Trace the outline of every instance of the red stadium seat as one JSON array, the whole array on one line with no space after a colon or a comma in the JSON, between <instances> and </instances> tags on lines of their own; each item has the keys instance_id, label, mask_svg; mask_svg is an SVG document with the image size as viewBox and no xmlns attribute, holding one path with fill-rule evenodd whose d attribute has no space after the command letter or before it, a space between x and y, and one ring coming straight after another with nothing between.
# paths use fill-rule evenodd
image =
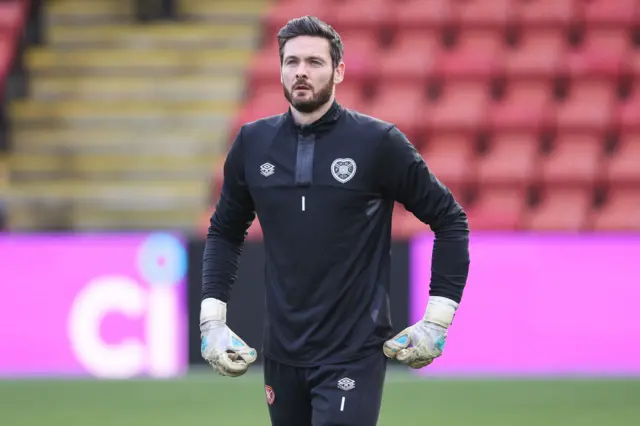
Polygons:
<instances>
[{"instance_id":1,"label":"red stadium seat","mask_svg":"<svg viewBox=\"0 0 640 426\"><path fill-rule=\"evenodd\" d=\"M640 50L636 49L630 49L629 54L629 59L627 65L629 67L628 71L635 76L640 76Z\"/></svg>"},{"instance_id":2,"label":"red stadium seat","mask_svg":"<svg viewBox=\"0 0 640 426\"><path fill-rule=\"evenodd\" d=\"M495 74L501 59L502 47L502 36L501 32L494 30L473 29L469 30L464 29L460 33L457 42L452 50L443 50L437 59L435 73L441 77L447 79L474 78L488 78Z\"/></svg>"},{"instance_id":3,"label":"red stadium seat","mask_svg":"<svg viewBox=\"0 0 640 426\"><path fill-rule=\"evenodd\" d=\"M629 98L619 103L615 106L615 122L617 127L622 131L635 131L640 130L640 80L638 80L635 85Z\"/></svg>"},{"instance_id":4,"label":"red stadium seat","mask_svg":"<svg viewBox=\"0 0 640 426\"><path fill-rule=\"evenodd\" d=\"M345 78L362 80L366 80L375 76L377 72L378 57L380 48L378 43L378 39L369 31L343 31L341 35L344 47Z\"/></svg>"},{"instance_id":5,"label":"red stadium seat","mask_svg":"<svg viewBox=\"0 0 640 426\"><path fill-rule=\"evenodd\" d=\"M274 35L290 20L294 18L307 15L316 16L323 20L331 17L327 13L326 1L321 0L280 0L272 2L269 9L265 15L265 24L267 32Z\"/></svg>"},{"instance_id":6,"label":"red stadium seat","mask_svg":"<svg viewBox=\"0 0 640 426\"><path fill-rule=\"evenodd\" d=\"M468 216L469 226L472 231L477 230L515 230L519 229L522 215L526 207L526 192L524 188L495 188L490 187L482 189L479 193L477 198L471 206L465 209Z\"/></svg>"},{"instance_id":7,"label":"red stadium seat","mask_svg":"<svg viewBox=\"0 0 640 426\"><path fill-rule=\"evenodd\" d=\"M266 45L254 54L251 63L249 75L251 85L260 84L264 82L275 83L280 81L280 62L278 46L276 40L269 40L269 44Z\"/></svg>"},{"instance_id":8,"label":"red stadium seat","mask_svg":"<svg viewBox=\"0 0 640 426\"><path fill-rule=\"evenodd\" d=\"M480 187L513 187L522 188L526 187L536 174L538 163L538 142L532 133L501 133L493 136L488 153L478 158L478 167L476 181Z\"/></svg>"},{"instance_id":9,"label":"red stadium seat","mask_svg":"<svg viewBox=\"0 0 640 426\"><path fill-rule=\"evenodd\" d=\"M18 0L6 0L4 1L0 1L0 28L7 28L11 29L11 32L17 31L23 27L26 17L26 12L28 5L26 1Z\"/></svg>"},{"instance_id":10,"label":"red stadium seat","mask_svg":"<svg viewBox=\"0 0 640 426\"><path fill-rule=\"evenodd\" d=\"M600 208L593 211L591 219L591 228L596 231L640 231L640 190L637 186L633 188L615 188L610 191L607 197L607 202Z\"/></svg>"},{"instance_id":11,"label":"red stadium seat","mask_svg":"<svg viewBox=\"0 0 640 426\"><path fill-rule=\"evenodd\" d=\"M424 130L433 131L447 130L464 131L476 131L482 126L487 115L488 101L489 95L487 86L480 82L471 82L463 81L461 82L453 82L444 86L443 91L437 103L430 108L431 112L423 121L425 127Z\"/></svg>"},{"instance_id":12,"label":"red stadium seat","mask_svg":"<svg viewBox=\"0 0 640 426\"><path fill-rule=\"evenodd\" d=\"M513 16L514 10L512 0L451 0L453 20L459 25L464 28L483 27L502 28L506 26L509 21Z\"/></svg>"},{"instance_id":13,"label":"red stadium seat","mask_svg":"<svg viewBox=\"0 0 640 426\"><path fill-rule=\"evenodd\" d=\"M355 110L359 110L361 108L363 101L363 91L362 87L358 82L354 82L347 79L336 86L336 101L346 108Z\"/></svg>"},{"instance_id":14,"label":"red stadium seat","mask_svg":"<svg viewBox=\"0 0 640 426\"><path fill-rule=\"evenodd\" d=\"M571 85L568 98L558 105L557 110L557 126L562 130L576 130L580 131L585 130L601 132L607 129L612 123L614 104L614 87L611 81L605 80L574 80Z\"/></svg>"},{"instance_id":15,"label":"red stadium seat","mask_svg":"<svg viewBox=\"0 0 640 426\"><path fill-rule=\"evenodd\" d=\"M592 188L600 179L603 145L598 135L588 134L569 134L559 134L552 151L549 155L543 158L540 171L540 179L542 183L552 186L580 186Z\"/></svg>"},{"instance_id":16,"label":"red stadium seat","mask_svg":"<svg viewBox=\"0 0 640 426\"><path fill-rule=\"evenodd\" d=\"M551 122L552 112L551 107L552 97L551 84L546 80L517 80L513 79L507 84L505 93L502 100L491 105L489 121L492 129L497 130L519 130L523 129L534 130L547 126Z\"/></svg>"},{"instance_id":17,"label":"red stadium seat","mask_svg":"<svg viewBox=\"0 0 640 426\"><path fill-rule=\"evenodd\" d=\"M440 28L451 22L451 11L450 0L404 0L395 4L391 12L394 16L396 27L404 29L417 29Z\"/></svg>"},{"instance_id":18,"label":"red stadium seat","mask_svg":"<svg viewBox=\"0 0 640 426\"><path fill-rule=\"evenodd\" d=\"M364 107L362 112L395 124L410 140L414 139L420 111L424 109L425 102L423 92L420 87L406 83L396 83L389 83L378 86L377 93L369 107Z\"/></svg>"},{"instance_id":19,"label":"red stadium seat","mask_svg":"<svg viewBox=\"0 0 640 426\"><path fill-rule=\"evenodd\" d=\"M438 51L440 41L438 32L434 30L408 30L398 32L395 37L394 43L388 50L381 54L385 59L379 62L379 76L384 80L393 79L397 79L401 81L410 81L423 82L432 74L435 63L436 52Z\"/></svg>"},{"instance_id":20,"label":"red stadium seat","mask_svg":"<svg viewBox=\"0 0 640 426\"><path fill-rule=\"evenodd\" d=\"M577 0L514 0L514 5L516 9L516 19L519 24L526 27L567 27L577 16Z\"/></svg>"},{"instance_id":21,"label":"red stadium seat","mask_svg":"<svg viewBox=\"0 0 640 426\"><path fill-rule=\"evenodd\" d=\"M281 84L270 84L256 87L252 98L245 104L243 109L238 118L238 124L255 121L255 120L269 116L283 113L288 110L288 103L284 96Z\"/></svg>"},{"instance_id":22,"label":"red stadium seat","mask_svg":"<svg viewBox=\"0 0 640 426\"><path fill-rule=\"evenodd\" d=\"M329 17L329 21L336 30L341 33L346 30L356 29L375 30L382 26L390 26L394 23L393 16L391 13L393 4L387 0L327 0L326 5L330 8Z\"/></svg>"},{"instance_id":23,"label":"red stadium seat","mask_svg":"<svg viewBox=\"0 0 640 426\"><path fill-rule=\"evenodd\" d=\"M629 186L640 188L640 133L634 133L632 134L623 134L615 151L611 157L607 159L605 171L606 175L606 180L609 185L614 187Z\"/></svg>"},{"instance_id":24,"label":"red stadium seat","mask_svg":"<svg viewBox=\"0 0 640 426\"><path fill-rule=\"evenodd\" d=\"M623 71L623 67L628 57L628 53L630 49L628 32L624 29L613 28L611 29L592 29L586 32L583 43L579 46L567 52L565 70L572 78L589 77L595 76L600 77L616 77Z\"/></svg>"},{"instance_id":25,"label":"red stadium seat","mask_svg":"<svg viewBox=\"0 0 640 426\"><path fill-rule=\"evenodd\" d=\"M581 2L583 10L582 18L588 27L609 27L618 28L631 26L634 21L635 15L639 8L637 4L637 0L587 0Z\"/></svg>"},{"instance_id":26,"label":"red stadium seat","mask_svg":"<svg viewBox=\"0 0 640 426\"><path fill-rule=\"evenodd\" d=\"M284 95L283 85L279 82L271 83L264 83L257 85L253 87L252 92L251 103L257 102L267 104L276 104L286 102Z\"/></svg>"},{"instance_id":27,"label":"red stadium seat","mask_svg":"<svg viewBox=\"0 0 640 426\"><path fill-rule=\"evenodd\" d=\"M473 180L475 173L475 152L474 141L471 136L461 133L445 133L441 134L435 134L430 137L428 143L422 148L421 153L427 165L440 181L450 188L454 195L459 195L463 187Z\"/></svg>"},{"instance_id":28,"label":"red stadium seat","mask_svg":"<svg viewBox=\"0 0 640 426\"><path fill-rule=\"evenodd\" d=\"M505 49L504 70L507 76L520 78L527 77L543 78L547 79L554 76L559 70L566 47L562 32L558 29L554 28L545 28L539 29L525 28L520 34L518 44L516 48L509 48Z\"/></svg>"},{"instance_id":29,"label":"red stadium seat","mask_svg":"<svg viewBox=\"0 0 640 426\"><path fill-rule=\"evenodd\" d=\"M523 224L526 229L534 231L581 231L586 229L588 225L588 217L592 202L592 192L586 188L551 188L543 192L540 203L537 207L527 212L524 217Z\"/></svg>"},{"instance_id":30,"label":"red stadium seat","mask_svg":"<svg viewBox=\"0 0 640 426\"><path fill-rule=\"evenodd\" d=\"M0 32L0 96L2 93L3 82L9 73L11 62L13 55L14 50L13 43L11 39L7 37L3 37Z\"/></svg>"}]
</instances>

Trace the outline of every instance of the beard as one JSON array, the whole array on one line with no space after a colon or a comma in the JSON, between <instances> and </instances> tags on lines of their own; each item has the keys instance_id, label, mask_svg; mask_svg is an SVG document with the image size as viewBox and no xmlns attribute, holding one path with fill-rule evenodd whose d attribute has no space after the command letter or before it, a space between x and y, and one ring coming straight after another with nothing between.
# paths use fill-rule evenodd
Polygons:
<instances>
[{"instance_id":1,"label":"beard","mask_svg":"<svg viewBox=\"0 0 640 426\"><path fill-rule=\"evenodd\" d=\"M285 85L283 84L284 95L288 102L298 111L302 113L311 113L317 110L328 102L331 98L333 92L334 84L333 80L329 79L328 83L316 91L310 89L311 97L307 99L294 99L293 94L293 90L287 89ZM292 87L302 82L296 82Z\"/></svg>"}]
</instances>

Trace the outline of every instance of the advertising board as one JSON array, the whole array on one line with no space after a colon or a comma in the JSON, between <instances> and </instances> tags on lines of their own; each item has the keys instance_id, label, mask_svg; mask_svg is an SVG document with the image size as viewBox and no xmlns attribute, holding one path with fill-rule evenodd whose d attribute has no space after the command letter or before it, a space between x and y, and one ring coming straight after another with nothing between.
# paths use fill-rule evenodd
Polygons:
<instances>
[{"instance_id":1,"label":"advertising board","mask_svg":"<svg viewBox=\"0 0 640 426\"><path fill-rule=\"evenodd\" d=\"M179 375L186 371L188 351L186 291L187 256L184 242L176 236L162 233L113 235L27 235L5 236L0 239L0 343L0 377L29 376L91 376L103 378L168 377Z\"/></svg>"},{"instance_id":2,"label":"advertising board","mask_svg":"<svg viewBox=\"0 0 640 426\"><path fill-rule=\"evenodd\" d=\"M489 235L475 234L470 245L471 263L468 281L462 302L450 331L443 356L421 371L422 374L473 375L640 375L640 236L577 235L573 236L545 235ZM428 235L413 241L411 249L410 296L411 323L423 317L428 298L433 237Z\"/></svg>"}]
</instances>

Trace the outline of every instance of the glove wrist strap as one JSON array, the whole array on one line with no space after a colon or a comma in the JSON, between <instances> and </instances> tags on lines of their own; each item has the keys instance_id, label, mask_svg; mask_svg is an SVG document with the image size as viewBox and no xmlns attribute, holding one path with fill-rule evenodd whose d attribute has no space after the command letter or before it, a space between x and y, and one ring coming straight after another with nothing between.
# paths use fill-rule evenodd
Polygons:
<instances>
[{"instance_id":1,"label":"glove wrist strap","mask_svg":"<svg viewBox=\"0 0 640 426\"><path fill-rule=\"evenodd\" d=\"M431 322L442 326L448 328L451 324L458 308L459 304L450 299L439 296L431 296L429 299L424 316L424 321Z\"/></svg>"},{"instance_id":2,"label":"glove wrist strap","mask_svg":"<svg viewBox=\"0 0 640 426\"><path fill-rule=\"evenodd\" d=\"M208 321L221 321L226 323L227 304L226 303L214 298L209 298L202 300L201 304L200 319L200 325Z\"/></svg>"}]
</instances>

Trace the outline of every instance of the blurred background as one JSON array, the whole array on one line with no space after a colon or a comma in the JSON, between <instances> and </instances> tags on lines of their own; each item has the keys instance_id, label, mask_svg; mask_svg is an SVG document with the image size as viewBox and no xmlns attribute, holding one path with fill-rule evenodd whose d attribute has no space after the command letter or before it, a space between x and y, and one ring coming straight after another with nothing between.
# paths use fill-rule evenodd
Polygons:
<instances>
[{"instance_id":1,"label":"blurred background","mask_svg":"<svg viewBox=\"0 0 640 426\"><path fill-rule=\"evenodd\" d=\"M345 106L397 123L468 212L472 234L470 280L443 357L419 373L390 364L380 424L388 426L420 421L453 425L640 425L640 265L640 0L0 0L0 415L0 425L165 425L227 422L269 425L260 366L240 379L219 379L200 359L198 320L204 235L221 186L221 166L230 143L242 123L287 110L280 83L276 33L289 19L308 14L323 18L339 31L345 44L346 81L337 88L337 100ZM427 227L397 205L394 227L391 303L394 326L398 331L421 317L427 301L433 236ZM251 228L229 310L229 326L258 348L262 338L264 252L258 220Z\"/></svg>"}]
</instances>

